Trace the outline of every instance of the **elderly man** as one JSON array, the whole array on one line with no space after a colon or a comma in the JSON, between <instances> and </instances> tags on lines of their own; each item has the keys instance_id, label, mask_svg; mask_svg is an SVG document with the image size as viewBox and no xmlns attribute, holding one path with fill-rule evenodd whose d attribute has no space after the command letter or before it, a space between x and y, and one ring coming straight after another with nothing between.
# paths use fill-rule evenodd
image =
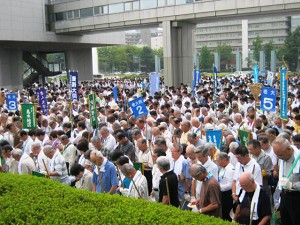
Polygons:
<instances>
[{"instance_id":1,"label":"elderly man","mask_svg":"<svg viewBox=\"0 0 300 225\"><path fill-rule=\"evenodd\" d=\"M230 212L233 206L232 197L231 199L232 189L232 184L234 172L234 167L230 162L230 158L226 153L222 152L217 155L217 163L220 169L218 175L218 181L220 185L221 190L222 202L222 218L225 220L231 221Z\"/></svg>"},{"instance_id":2,"label":"elderly man","mask_svg":"<svg viewBox=\"0 0 300 225\"><path fill-rule=\"evenodd\" d=\"M101 151L100 152L104 155L102 156L109 157L110 157L110 155L111 151L107 148L103 146L105 145L101 142L101 140L98 136L94 136L91 138L91 142L95 150Z\"/></svg>"},{"instance_id":3,"label":"elderly man","mask_svg":"<svg viewBox=\"0 0 300 225\"><path fill-rule=\"evenodd\" d=\"M41 145L39 142L34 142L31 146L32 157L36 166L38 172L45 172L50 170L50 166L51 160L46 156L42 150Z\"/></svg>"},{"instance_id":4,"label":"elderly man","mask_svg":"<svg viewBox=\"0 0 300 225\"><path fill-rule=\"evenodd\" d=\"M273 148L274 152L277 156L281 160L279 164L279 188L282 190L281 195L280 209L281 219L281 224L286 225L296 225L300 224L300 219L299 215L300 211L300 206L299 202L300 196L300 152L293 149L289 141L282 137L277 137L273 143Z\"/></svg>"},{"instance_id":5,"label":"elderly man","mask_svg":"<svg viewBox=\"0 0 300 225\"><path fill-rule=\"evenodd\" d=\"M138 147L140 151L138 157L138 162L143 163L144 169L144 176L146 177L148 185L148 193L151 193L152 187L152 173L153 163L152 156L150 150L147 146L147 141L145 138L141 138L137 140L137 147Z\"/></svg>"},{"instance_id":6,"label":"elderly man","mask_svg":"<svg viewBox=\"0 0 300 225\"><path fill-rule=\"evenodd\" d=\"M239 197L238 204L234 217L234 221L239 222L237 223L242 224L263 225L270 224L271 213L271 209L270 202L267 195L263 189L261 188L259 184L255 182L254 177L250 172L243 172L240 177L240 184L243 190ZM250 219L252 221L250 224Z\"/></svg>"},{"instance_id":7,"label":"elderly man","mask_svg":"<svg viewBox=\"0 0 300 225\"><path fill-rule=\"evenodd\" d=\"M260 166L261 167L263 182L263 187L270 199L271 201L271 192L270 188L269 183L268 181L272 173L273 167L272 161L270 157L263 151L262 152L261 146L258 140L253 140L255 139L248 141L248 150L252 156Z\"/></svg>"},{"instance_id":8,"label":"elderly man","mask_svg":"<svg viewBox=\"0 0 300 225\"><path fill-rule=\"evenodd\" d=\"M240 175L244 172L250 172L253 176L256 182L260 185L262 185L262 176L261 169L259 165L254 159L250 157L249 152L247 148L243 146L239 146L236 150L236 157L238 161L238 162L235 167L235 171L232 184L232 196L234 201L237 202L239 194L240 194L241 188L239 181L239 179Z\"/></svg>"},{"instance_id":9,"label":"elderly man","mask_svg":"<svg viewBox=\"0 0 300 225\"><path fill-rule=\"evenodd\" d=\"M105 147L106 148L111 152L112 151L116 148L116 141L114 137L110 132L108 128L104 126L100 130L101 137L103 138L103 144Z\"/></svg>"},{"instance_id":10,"label":"elderly man","mask_svg":"<svg viewBox=\"0 0 300 225\"><path fill-rule=\"evenodd\" d=\"M162 156L166 156L166 154L164 150L162 149L157 148L156 150L155 148L152 154L153 163L152 176L152 189L151 196L154 197L157 202L158 202L159 196L159 184L162 174L158 168L156 162L158 157Z\"/></svg>"},{"instance_id":11,"label":"elderly man","mask_svg":"<svg viewBox=\"0 0 300 225\"><path fill-rule=\"evenodd\" d=\"M43 149L44 154L50 159L51 159L50 168L49 172L48 170L48 175L49 175L51 179L56 180L64 184L70 184L68 174L66 163L63 157L58 150L54 149L51 145L46 145Z\"/></svg>"},{"instance_id":12,"label":"elderly man","mask_svg":"<svg viewBox=\"0 0 300 225\"><path fill-rule=\"evenodd\" d=\"M61 135L60 138L61 144L58 145L58 147L62 154L66 162L68 170L69 172L69 170L75 162L77 155L77 150L75 146L69 140L68 136L66 135Z\"/></svg>"},{"instance_id":13,"label":"elderly man","mask_svg":"<svg viewBox=\"0 0 300 225\"><path fill-rule=\"evenodd\" d=\"M159 169L162 174L161 179L159 185L159 202L166 205L171 205L177 207L179 206L178 191L178 180L176 174L172 171L174 170L170 170L170 162L168 158L164 156L160 156L156 161L158 169Z\"/></svg>"},{"instance_id":14,"label":"elderly man","mask_svg":"<svg viewBox=\"0 0 300 225\"><path fill-rule=\"evenodd\" d=\"M102 155L102 153L96 150L93 150L90 154L90 160L96 167L93 172L92 186L92 190L93 192L114 194L115 193L118 186L118 181L116 169L114 165L114 164L107 160L107 158Z\"/></svg>"},{"instance_id":15,"label":"elderly man","mask_svg":"<svg viewBox=\"0 0 300 225\"><path fill-rule=\"evenodd\" d=\"M215 178L216 179L218 179L218 166L210 159L209 154L209 150L203 146L198 146L200 147L195 148L194 152L196 153L196 156L201 165L203 165L209 173L210 171ZM193 180L192 191L192 197L197 198L199 198L201 189L202 182L195 180Z\"/></svg>"},{"instance_id":16,"label":"elderly man","mask_svg":"<svg viewBox=\"0 0 300 225\"><path fill-rule=\"evenodd\" d=\"M37 171L37 169L32 158L28 155L25 153L23 153L21 149L14 149L12 152L12 156L18 163L18 173L21 174L31 174L32 171Z\"/></svg>"},{"instance_id":17,"label":"elderly man","mask_svg":"<svg viewBox=\"0 0 300 225\"><path fill-rule=\"evenodd\" d=\"M117 139L119 143L118 147L116 148L121 151L125 154L125 155L129 157L129 158L132 162L136 162L136 158L135 149L134 145L128 139L125 135L125 134L120 132L120 133L117 134Z\"/></svg>"},{"instance_id":18,"label":"elderly man","mask_svg":"<svg viewBox=\"0 0 300 225\"><path fill-rule=\"evenodd\" d=\"M22 145L23 152L27 154L28 155L30 155L31 150L31 146L33 142L33 140L28 136L28 132L24 130L22 130L19 132L19 136L20 138L23 142L23 147Z\"/></svg>"},{"instance_id":19,"label":"elderly man","mask_svg":"<svg viewBox=\"0 0 300 225\"><path fill-rule=\"evenodd\" d=\"M135 169L131 164L127 163L125 164L121 166L121 170L125 177L131 180L130 184L128 189L122 189L121 187L120 191L123 195L128 196L135 198L149 199L148 186L147 181L145 175L144 177L140 171Z\"/></svg>"},{"instance_id":20,"label":"elderly man","mask_svg":"<svg viewBox=\"0 0 300 225\"><path fill-rule=\"evenodd\" d=\"M200 198L193 202L192 203L196 204L199 211L199 212L209 216L222 217L221 196L220 186L216 179L213 176L211 172L209 174L205 167L199 164L195 164L191 166L190 171L191 176L195 179L202 182L202 186L200 194Z\"/></svg>"},{"instance_id":21,"label":"elderly man","mask_svg":"<svg viewBox=\"0 0 300 225\"><path fill-rule=\"evenodd\" d=\"M180 201L181 207L182 208L184 208L184 204L189 202L190 194L190 189L192 177L190 175L189 171L190 165L187 160L186 160L182 154L183 149L181 145L179 144L174 144L171 152L172 154L173 162L173 170L176 175L177 175L178 179L178 196Z\"/></svg>"},{"instance_id":22,"label":"elderly man","mask_svg":"<svg viewBox=\"0 0 300 225\"><path fill-rule=\"evenodd\" d=\"M183 120L181 124L181 129L183 132L180 139L180 143L187 144L188 144L188 140L187 137L188 133L190 133L191 125L190 121L186 120Z\"/></svg>"},{"instance_id":23,"label":"elderly man","mask_svg":"<svg viewBox=\"0 0 300 225\"><path fill-rule=\"evenodd\" d=\"M187 137L188 142L196 147L200 147L198 146L205 144L205 142L199 138L201 137L199 136L197 136L196 133L189 133L188 132Z\"/></svg>"},{"instance_id":24,"label":"elderly man","mask_svg":"<svg viewBox=\"0 0 300 225\"><path fill-rule=\"evenodd\" d=\"M187 146L186 151L186 156L188 161L190 165L198 163L197 162L197 160L196 155L194 151L195 150L195 146L191 144Z\"/></svg>"}]
</instances>

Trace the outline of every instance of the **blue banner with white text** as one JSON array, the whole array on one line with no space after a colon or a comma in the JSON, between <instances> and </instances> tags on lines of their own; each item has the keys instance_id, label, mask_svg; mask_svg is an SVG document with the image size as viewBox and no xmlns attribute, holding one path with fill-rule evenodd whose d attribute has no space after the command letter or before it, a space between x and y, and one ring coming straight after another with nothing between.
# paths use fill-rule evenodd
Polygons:
<instances>
[{"instance_id":1,"label":"blue banner with white text","mask_svg":"<svg viewBox=\"0 0 300 225\"><path fill-rule=\"evenodd\" d=\"M70 82L71 98L72 103L74 99L78 101L79 100L78 87L78 72L76 71L71 71L69 72L70 76Z\"/></svg>"},{"instance_id":2,"label":"blue banner with white text","mask_svg":"<svg viewBox=\"0 0 300 225\"><path fill-rule=\"evenodd\" d=\"M7 109L10 110L18 110L17 99L17 95L15 94L6 94L6 101Z\"/></svg>"},{"instance_id":3,"label":"blue banner with white text","mask_svg":"<svg viewBox=\"0 0 300 225\"><path fill-rule=\"evenodd\" d=\"M259 68L257 65L253 67L254 81L254 83L258 83L259 81L259 77L258 79L259 75Z\"/></svg>"},{"instance_id":4,"label":"blue banner with white text","mask_svg":"<svg viewBox=\"0 0 300 225\"><path fill-rule=\"evenodd\" d=\"M48 111L47 98L47 90L45 88L41 88L36 90L36 94L39 104L44 115L48 115Z\"/></svg>"},{"instance_id":5,"label":"blue banner with white text","mask_svg":"<svg viewBox=\"0 0 300 225\"><path fill-rule=\"evenodd\" d=\"M206 130L205 133L206 131L206 136L207 142L209 142L214 143L214 144L216 147L217 148L221 151L222 151L222 130Z\"/></svg>"},{"instance_id":6,"label":"blue banner with white text","mask_svg":"<svg viewBox=\"0 0 300 225\"><path fill-rule=\"evenodd\" d=\"M265 111L274 112L276 111L276 103L277 89L273 88L265 87L263 87L261 93L261 101L260 106L261 110Z\"/></svg>"},{"instance_id":7,"label":"blue banner with white text","mask_svg":"<svg viewBox=\"0 0 300 225\"><path fill-rule=\"evenodd\" d=\"M280 70L280 118L285 119L287 119L288 101L288 82L287 73L285 68L284 68Z\"/></svg>"},{"instance_id":8,"label":"blue banner with white text","mask_svg":"<svg viewBox=\"0 0 300 225\"><path fill-rule=\"evenodd\" d=\"M118 88L117 87L113 87L112 89L115 102L117 103L118 93Z\"/></svg>"}]
</instances>

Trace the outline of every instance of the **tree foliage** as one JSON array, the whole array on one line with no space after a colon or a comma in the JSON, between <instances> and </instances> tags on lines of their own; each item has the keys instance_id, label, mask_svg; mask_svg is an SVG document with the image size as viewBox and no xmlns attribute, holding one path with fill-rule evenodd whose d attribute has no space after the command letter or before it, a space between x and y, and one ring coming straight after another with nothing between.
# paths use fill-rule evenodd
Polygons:
<instances>
[{"instance_id":1,"label":"tree foliage","mask_svg":"<svg viewBox=\"0 0 300 225\"><path fill-rule=\"evenodd\" d=\"M220 54L220 59L222 63L222 61L225 62L227 64L229 64L233 57L232 51L232 47L228 45L224 44L225 45L221 45L217 46L216 51L217 52Z\"/></svg>"},{"instance_id":2,"label":"tree foliage","mask_svg":"<svg viewBox=\"0 0 300 225\"><path fill-rule=\"evenodd\" d=\"M263 40L259 37L261 36L257 36L255 40L252 43L252 44L254 48L253 53L253 57L256 62L259 62L260 56L260 51L264 50L263 49Z\"/></svg>"},{"instance_id":3,"label":"tree foliage","mask_svg":"<svg viewBox=\"0 0 300 225\"><path fill-rule=\"evenodd\" d=\"M98 56L100 71L110 73L117 71L123 72L130 71L136 71L141 70L145 72L149 72L154 71L155 64L155 60L154 58L156 54L160 56L161 60L161 65L163 65L163 49L153 50L149 47L145 47L141 48L131 45L124 45L122 46L114 46L104 47L98 48Z\"/></svg>"},{"instance_id":4,"label":"tree foliage","mask_svg":"<svg viewBox=\"0 0 300 225\"><path fill-rule=\"evenodd\" d=\"M209 50L207 46L204 46L201 48L199 60L200 62L200 68L203 69L211 69L213 64L214 59L212 54L210 50Z\"/></svg>"},{"instance_id":5,"label":"tree foliage","mask_svg":"<svg viewBox=\"0 0 300 225\"><path fill-rule=\"evenodd\" d=\"M271 51L275 49L274 44L273 46L273 41L271 41L269 42L265 44L264 44L263 48L265 55L265 59L266 63L268 63L269 64L271 60Z\"/></svg>"}]
</instances>

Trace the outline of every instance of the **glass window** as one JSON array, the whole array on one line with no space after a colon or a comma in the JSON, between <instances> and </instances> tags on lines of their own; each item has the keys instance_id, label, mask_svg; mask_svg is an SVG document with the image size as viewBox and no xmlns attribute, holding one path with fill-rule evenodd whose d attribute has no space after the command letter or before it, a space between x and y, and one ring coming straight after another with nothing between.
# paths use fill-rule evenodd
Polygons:
<instances>
[{"instance_id":1,"label":"glass window","mask_svg":"<svg viewBox=\"0 0 300 225\"><path fill-rule=\"evenodd\" d=\"M192 0L176 0L176 5L187 4L188 3L192 3Z\"/></svg>"},{"instance_id":2,"label":"glass window","mask_svg":"<svg viewBox=\"0 0 300 225\"><path fill-rule=\"evenodd\" d=\"M166 4L166 0L158 0L158 6L165 6Z\"/></svg>"},{"instance_id":3,"label":"glass window","mask_svg":"<svg viewBox=\"0 0 300 225\"><path fill-rule=\"evenodd\" d=\"M64 14L65 16L64 12L58 12L60 13L56 13L55 16L56 21L60 21L65 20L65 18Z\"/></svg>"},{"instance_id":4,"label":"glass window","mask_svg":"<svg viewBox=\"0 0 300 225\"><path fill-rule=\"evenodd\" d=\"M73 11L68 11L67 14L67 19L73 19L74 18Z\"/></svg>"},{"instance_id":5,"label":"glass window","mask_svg":"<svg viewBox=\"0 0 300 225\"><path fill-rule=\"evenodd\" d=\"M124 7L123 3L117 3L119 4L115 4L109 5L109 13L117 13L122 12L124 11Z\"/></svg>"},{"instance_id":6,"label":"glass window","mask_svg":"<svg viewBox=\"0 0 300 225\"><path fill-rule=\"evenodd\" d=\"M100 7L98 6L96 7L94 7L94 15L99 15L100 13Z\"/></svg>"},{"instance_id":7,"label":"glass window","mask_svg":"<svg viewBox=\"0 0 300 225\"><path fill-rule=\"evenodd\" d=\"M79 18L80 17L79 12L79 10L74 10L74 18Z\"/></svg>"},{"instance_id":8,"label":"glass window","mask_svg":"<svg viewBox=\"0 0 300 225\"><path fill-rule=\"evenodd\" d=\"M86 9L81 9L80 12L80 18L89 17L93 16L94 15L93 12L93 8L84 8Z\"/></svg>"},{"instance_id":9,"label":"glass window","mask_svg":"<svg viewBox=\"0 0 300 225\"><path fill-rule=\"evenodd\" d=\"M108 6L102 6L102 14L108 14L109 13L108 8L109 10Z\"/></svg>"},{"instance_id":10,"label":"glass window","mask_svg":"<svg viewBox=\"0 0 300 225\"><path fill-rule=\"evenodd\" d=\"M156 8L157 6L157 2L155 1L144 0L140 0L140 8L143 9Z\"/></svg>"},{"instance_id":11,"label":"glass window","mask_svg":"<svg viewBox=\"0 0 300 225\"><path fill-rule=\"evenodd\" d=\"M125 11L129 11L132 10L132 3L130 2L126 3L124 3L125 5Z\"/></svg>"},{"instance_id":12,"label":"glass window","mask_svg":"<svg viewBox=\"0 0 300 225\"><path fill-rule=\"evenodd\" d=\"M139 10L140 9L139 5L139 1L135 1L134 3L133 1L133 10Z\"/></svg>"}]
</instances>

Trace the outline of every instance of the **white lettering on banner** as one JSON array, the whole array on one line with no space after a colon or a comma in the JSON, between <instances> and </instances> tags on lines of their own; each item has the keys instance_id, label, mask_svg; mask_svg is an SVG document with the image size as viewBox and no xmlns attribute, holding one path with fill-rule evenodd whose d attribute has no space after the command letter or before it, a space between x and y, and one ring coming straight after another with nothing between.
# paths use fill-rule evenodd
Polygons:
<instances>
[{"instance_id":1,"label":"white lettering on banner","mask_svg":"<svg viewBox=\"0 0 300 225\"><path fill-rule=\"evenodd\" d=\"M11 99L11 96L9 95L6 96L8 97L6 98Z\"/></svg>"},{"instance_id":2,"label":"white lettering on banner","mask_svg":"<svg viewBox=\"0 0 300 225\"><path fill-rule=\"evenodd\" d=\"M268 94L268 90L266 89L264 89L263 93L267 95Z\"/></svg>"},{"instance_id":3,"label":"white lettering on banner","mask_svg":"<svg viewBox=\"0 0 300 225\"><path fill-rule=\"evenodd\" d=\"M265 110L270 111L273 107L273 100L274 99L270 98L265 97L263 100L263 106Z\"/></svg>"},{"instance_id":4,"label":"white lettering on banner","mask_svg":"<svg viewBox=\"0 0 300 225\"><path fill-rule=\"evenodd\" d=\"M275 91L273 89L271 92L271 95L275 95Z\"/></svg>"},{"instance_id":5,"label":"white lettering on banner","mask_svg":"<svg viewBox=\"0 0 300 225\"><path fill-rule=\"evenodd\" d=\"M76 76L72 76L72 82L76 82Z\"/></svg>"},{"instance_id":6,"label":"white lettering on banner","mask_svg":"<svg viewBox=\"0 0 300 225\"><path fill-rule=\"evenodd\" d=\"M142 106L137 106L137 109L139 114L143 114L144 113L142 109Z\"/></svg>"}]
</instances>

